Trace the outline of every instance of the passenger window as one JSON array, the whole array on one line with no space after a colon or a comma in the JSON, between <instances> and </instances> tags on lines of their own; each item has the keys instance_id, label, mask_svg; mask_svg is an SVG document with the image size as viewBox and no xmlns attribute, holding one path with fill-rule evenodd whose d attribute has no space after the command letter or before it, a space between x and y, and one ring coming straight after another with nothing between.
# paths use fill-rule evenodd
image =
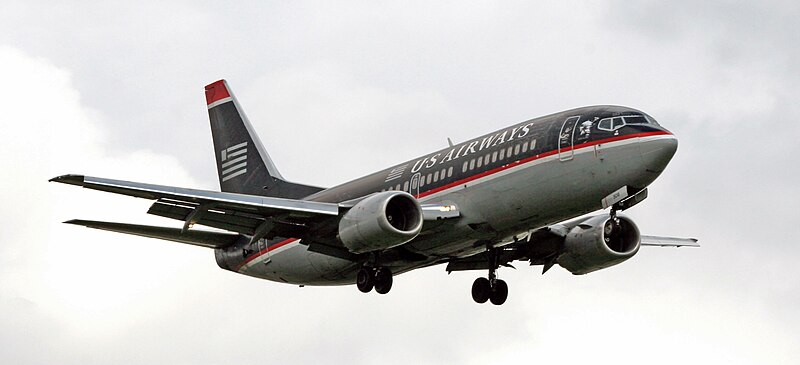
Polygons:
<instances>
[{"instance_id":1,"label":"passenger window","mask_svg":"<svg viewBox=\"0 0 800 365\"><path fill-rule=\"evenodd\" d=\"M438 182L439 178L439 171L435 171L433 175L433 182Z\"/></svg>"},{"instance_id":2,"label":"passenger window","mask_svg":"<svg viewBox=\"0 0 800 365\"><path fill-rule=\"evenodd\" d=\"M511 157L512 155L512 151L513 147L508 147L506 154L507 157Z\"/></svg>"},{"instance_id":3,"label":"passenger window","mask_svg":"<svg viewBox=\"0 0 800 365\"><path fill-rule=\"evenodd\" d=\"M440 179L443 180L445 179L446 173L446 169L443 168L440 173Z\"/></svg>"},{"instance_id":4,"label":"passenger window","mask_svg":"<svg viewBox=\"0 0 800 365\"><path fill-rule=\"evenodd\" d=\"M452 177L453 172L453 168L452 166L448 168L447 173L448 177ZM465 165L466 167L466 164Z\"/></svg>"},{"instance_id":5,"label":"passenger window","mask_svg":"<svg viewBox=\"0 0 800 365\"><path fill-rule=\"evenodd\" d=\"M505 149L501 149L499 152L499 160L503 160L505 157Z\"/></svg>"},{"instance_id":6,"label":"passenger window","mask_svg":"<svg viewBox=\"0 0 800 365\"><path fill-rule=\"evenodd\" d=\"M430 172L427 176L427 180L426 178L428 184L432 183L433 182L432 178L432 174Z\"/></svg>"},{"instance_id":7,"label":"passenger window","mask_svg":"<svg viewBox=\"0 0 800 365\"><path fill-rule=\"evenodd\" d=\"M482 166L483 158L479 157L477 158L476 167L479 168Z\"/></svg>"},{"instance_id":8,"label":"passenger window","mask_svg":"<svg viewBox=\"0 0 800 365\"><path fill-rule=\"evenodd\" d=\"M488 165L490 158L491 157L490 154L486 154L488 155L485 155L484 160L484 165Z\"/></svg>"},{"instance_id":9,"label":"passenger window","mask_svg":"<svg viewBox=\"0 0 800 365\"><path fill-rule=\"evenodd\" d=\"M520 145L516 145L514 148L514 155L518 155L520 151Z\"/></svg>"},{"instance_id":10,"label":"passenger window","mask_svg":"<svg viewBox=\"0 0 800 365\"><path fill-rule=\"evenodd\" d=\"M492 158L491 160L493 163L497 161L498 157L498 152L496 151L492 154Z\"/></svg>"},{"instance_id":11,"label":"passenger window","mask_svg":"<svg viewBox=\"0 0 800 365\"><path fill-rule=\"evenodd\" d=\"M475 166L475 160L473 159L472 158L469 162L469 170L473 170Z\"/></svg>"},{"instance_id":12,"label":"passenger window","mask_svg":"<svg viewBox=\"0 0 800 365\"><path fill-rule=\"evenodd\" d=\"M406 181L403 186L403 190L408 192L409 190L409 183L410 182Z\"/></svg>"},{"instance_id":13,"label":"passenger window","mask_svg":"<svg viewBox=\"0 0 800 365\"><path fill-rule=\"evenodd\" d=\"M399 184L397 184L395 188L395 190L400 190L401 185Z\"/></svg>"},{"instance_id":14,"label":"passenger window","mask_svg":"<svg viewBox=\"0 0 800 365\"><path fill-rule=\"evenodd\" d=\"M466 172L468 167L468 161L466 161L463 163L462 172Z\"/></svg>"},{"instance_id":15,"label":"passenger window","mask_svg":"<svg viewBox=\"0 0 800 365\"><path fill-rule=\"evenodd\" d=\"M528 148L528 143L527 141L523 143L522 146L521 150L523 153L527 152Z\"/></svg>"},{"instance_id":16,"label":"passenger window","mask_svg":"<svg viewBox=\"0 0 800 365\"><path fill-rule=\"evenodd\" d=\"M419 180L419 186L421 187L425 185L425 177L426 176L422 175Z\"/></svg>"}]
</instances>

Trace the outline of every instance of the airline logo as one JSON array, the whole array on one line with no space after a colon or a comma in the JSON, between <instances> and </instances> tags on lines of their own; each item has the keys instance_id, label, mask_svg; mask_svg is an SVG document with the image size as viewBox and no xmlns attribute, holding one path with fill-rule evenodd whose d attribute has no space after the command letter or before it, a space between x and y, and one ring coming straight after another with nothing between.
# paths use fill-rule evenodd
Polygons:
<instances>
[{"instance_id":1,"label":"airline logo","mask_svg":"<svg viewBox=\"0 0 800 365\"><path fill-rule=\"evenodd\" d=\"M386 179L385 182L388 182L392 180L398 179L402 177L403 173L408 165L406 164L395 168L391 170Z\"/></svg>"},{"instance_id":2,"label":"airline logo","mask_svg":"<svg viewBox=\"0 0 800 365\"><path fill-rule=\"evenodd\" d=\"M223 182L243 174L247 172L246 166L247 152L247 142L243 142L224 149L220 152L221 156L221 174Z\"/></svg>"}]
</instances>

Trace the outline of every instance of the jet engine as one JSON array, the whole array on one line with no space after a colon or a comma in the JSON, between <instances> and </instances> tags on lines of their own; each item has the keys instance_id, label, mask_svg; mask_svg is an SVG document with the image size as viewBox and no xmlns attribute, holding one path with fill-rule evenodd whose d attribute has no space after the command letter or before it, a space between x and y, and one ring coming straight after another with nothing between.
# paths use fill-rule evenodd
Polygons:
<instances>
[{"instance_id":1,"label":"jet engine","mask_svg":"<svg viewBox=\"0 0 800 365\"><path fill-rule=\"evenodd\" d=\"M564 242L563 253L556 259L559 265L576 275L581 275L612 266L620 263L632 257L638 252L640 245L640 233L633 221L625 217L619 217L615 220L608 216L596 216L587 219L570 230Z\"/></svg>"},{"instance_id":2,"label":"jet engine","mask_svg":"<svg viewBox=\"0 0 800 365\"><path fill-rule=\"evenodd\" d=\"M374 194L362 200L345 213L339 223L338 232L340 240L347 249L354 253L361 253L386 249L404 244L417 236L422 228L423 220L423 215L421 207L417 200L407 192L397 191L388 191Z\"/></svg>"}]
</instances>

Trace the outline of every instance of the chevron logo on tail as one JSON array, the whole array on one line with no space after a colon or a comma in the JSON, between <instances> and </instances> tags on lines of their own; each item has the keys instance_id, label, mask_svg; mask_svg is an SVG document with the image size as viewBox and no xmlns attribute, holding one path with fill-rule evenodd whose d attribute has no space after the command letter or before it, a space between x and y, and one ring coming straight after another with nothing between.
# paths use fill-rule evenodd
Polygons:
<instances>
[{"instance_id":1,"label":"chevron logo on tail","mask_svg":"<svg viewBox=\"0 0 800 365\"><path fill-rule=\"evenodd\" d=\"M247 172L246 166L247 150L247 142L243 142L227 148L221 151L221 166L222 182L226 181L243 174Z\"/></svg>"}]
</instances>

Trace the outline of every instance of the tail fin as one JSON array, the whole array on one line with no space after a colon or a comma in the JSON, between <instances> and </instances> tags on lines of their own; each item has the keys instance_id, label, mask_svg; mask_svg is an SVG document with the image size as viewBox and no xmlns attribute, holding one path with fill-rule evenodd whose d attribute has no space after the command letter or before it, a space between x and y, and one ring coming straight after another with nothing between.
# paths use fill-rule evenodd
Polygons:
<instances>
[{"instance_id":1,"label":"tail fin","mask_svg":"<svg viewBox=\"0 0 800 365\"><path fill-rule=\"evenodd\" d=\"M205 87L206 98L216 158L221 191L254 195L298 199L322 190L321 188L292 183L285 181L268 154L225 80L219 80Z\"/></svg>"}]
</instances>

